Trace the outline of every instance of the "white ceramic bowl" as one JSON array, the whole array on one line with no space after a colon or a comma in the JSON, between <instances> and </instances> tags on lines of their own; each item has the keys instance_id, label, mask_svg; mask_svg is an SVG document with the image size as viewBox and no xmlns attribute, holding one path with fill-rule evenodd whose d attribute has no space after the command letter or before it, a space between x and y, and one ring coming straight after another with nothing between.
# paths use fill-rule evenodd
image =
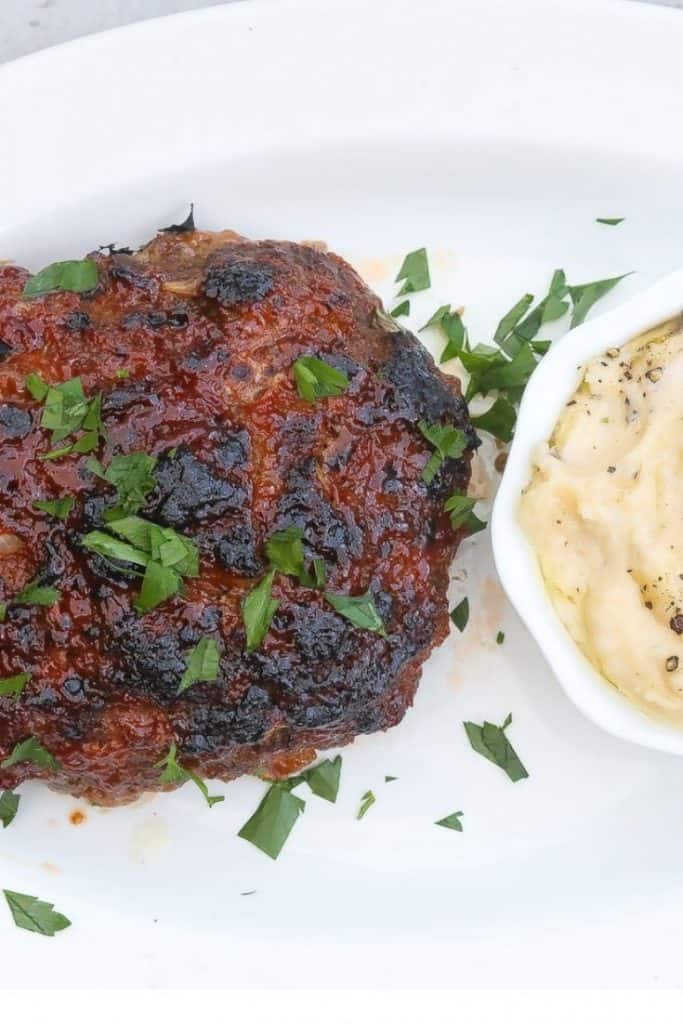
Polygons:
<instances>
[{"instance_id":1,"label":"white ceramic bowl","mask_svg":"<svg viewBox=\"0 0 683 1024\"><path fill-rule=\"evenodd\" d=\"M554 345L539 365L525 391L504 476L494 504L491 527L494 555L499 575L510 600L534 637L567 695L587 717L607 731L621 738L660 750L683 755L683 730L648 717L603 678L578 648L559 618L547 594L535 554L518 521L519 496L530 477L532 455L537 445L548 438L565 404L579 383L583 364L612 347L619 347L640 333L683 311L683 270L678 270L612 311L596 317L572 330Z\"/></svg>"}]
</instances>

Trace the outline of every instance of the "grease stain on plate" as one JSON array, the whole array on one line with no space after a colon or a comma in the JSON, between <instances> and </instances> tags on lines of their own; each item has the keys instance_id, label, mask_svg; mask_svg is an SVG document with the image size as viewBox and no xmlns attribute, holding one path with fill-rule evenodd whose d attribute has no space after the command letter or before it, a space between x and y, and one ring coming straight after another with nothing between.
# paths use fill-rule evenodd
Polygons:
<instances>
[{"instance_id":1,"label":"grease stain on plate","mask_svg":"<svg viewBox=\"0 0 683 1024\"><path fill-rule=\"evenodd\" d=\"M134 826L131 831L129 846L129 856L132 861L139 864L145 864L158 860L169 841L169 828L165 819L154 814Z\"/></svg>"}]
</instances>

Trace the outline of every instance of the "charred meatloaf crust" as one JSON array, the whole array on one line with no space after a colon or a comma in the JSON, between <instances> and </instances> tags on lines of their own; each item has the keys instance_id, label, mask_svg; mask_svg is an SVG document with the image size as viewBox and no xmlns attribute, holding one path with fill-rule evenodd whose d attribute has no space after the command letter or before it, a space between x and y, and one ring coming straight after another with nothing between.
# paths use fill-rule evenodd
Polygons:
<instances>
[{"instance_id":1,"label":"charred meatloaf crust","mask_svg":"<svg viewBox=\"0 0 683 1024\"><path fill-rule=\"evenodd\" d=\"M167 231L140 250L92 254L90 290L24 294L29 272L11 264L0 270L0 789L39 777L55 788L107 805L131 800L145 790L166 788L158 765L174 744L178 763L204 777L230 779L247 772L280 778L314 759L315 752L397 724L412 703L424 658L447 635L447 570L466 527L453 529L443 503L454 492L467 492L470 456L477 443L456 378L443 376L419 342L384 315L380 302L344 260L313 245L248 240L231 232ZM419 422L463 431L462 454L442 461L429 485L421 477L434 450ZM311 356L333 369L331 387L303 398L294 363ZM303 554L303 566L274 571L265 541L285 530L285 555ZM200 667L197 681L187 686L188 661L202 639L218 657L218 667ZM267 626L249 645L243 600L262 583L249 612ZM335 595L362 597L361 619L334 606ZM146 611L140 598L149 570L155 596ZM130 530L124 537L115 527L127 514Z\"/></svg>"}]
</instances>

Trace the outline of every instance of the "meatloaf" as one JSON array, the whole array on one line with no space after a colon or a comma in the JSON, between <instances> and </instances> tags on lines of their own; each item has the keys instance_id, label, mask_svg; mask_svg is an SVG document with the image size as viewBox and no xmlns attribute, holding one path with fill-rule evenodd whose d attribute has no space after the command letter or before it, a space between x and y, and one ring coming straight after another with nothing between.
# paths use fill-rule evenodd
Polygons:
<instances>
[{"instance_id":1,"label":"meatloaf","mask_svg":"<svg viewBox=\"0 0 683 1024\"><path fill-rule=\"evenodd\" d=\"M14 264L0 265L0 790L38 777L57 789L103 804L129 802L144 791L173 787L183 778L161 773L170 751L180 768L204 778L231 779L247 772L278 779L312 761L318 751L397 724L412 703L425 658L446 637L449 566L467 528L443 507L450 496L466 494L476 439L456 377L442 375L421 343L384 313L380 301L343 259L312 244L249 240L232 232L203 232L186 223L165 231L137 252L107 247L41 281ZM461 439L446 457L440 456L430 435L435 427Z\"/></svg>"}]
</instances>

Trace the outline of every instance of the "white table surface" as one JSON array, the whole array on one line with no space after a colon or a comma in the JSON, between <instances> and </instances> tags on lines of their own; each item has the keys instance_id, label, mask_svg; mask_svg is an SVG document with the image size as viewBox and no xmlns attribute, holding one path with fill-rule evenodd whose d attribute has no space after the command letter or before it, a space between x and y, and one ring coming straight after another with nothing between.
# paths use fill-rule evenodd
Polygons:
<instances>
[{"instance_id":1,"label":"white table surface","mask_svg":"<svg viewBox=\"0 0 683 1024\"><path fill-rule=\"evenodd\" d=\"M136 0L0 0L0 63L57 43L95 32L151 17L218 4L219 0ZM652 2L683 8L683 0L648 0Z\"/></svg>"}]
</instances>

